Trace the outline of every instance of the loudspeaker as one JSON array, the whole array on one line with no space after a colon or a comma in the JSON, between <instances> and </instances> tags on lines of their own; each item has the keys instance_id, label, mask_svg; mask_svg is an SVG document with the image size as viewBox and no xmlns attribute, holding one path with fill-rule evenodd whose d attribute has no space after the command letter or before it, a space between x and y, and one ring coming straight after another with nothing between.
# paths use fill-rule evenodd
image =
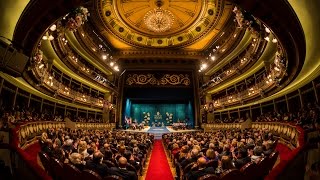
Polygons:
<instances>
[{"instance_id":1,"label":"loudspeaker","mask_svg":"<svg viewBox=\"0 0 320 180\"><path fill-rule=\"evenodd\" d=\"M0 40L0 70L9 74L15 77L21 76L24 70L29 59L29 57L19 52L10 44L8 44Z\"/></svg>"}]
</instances>

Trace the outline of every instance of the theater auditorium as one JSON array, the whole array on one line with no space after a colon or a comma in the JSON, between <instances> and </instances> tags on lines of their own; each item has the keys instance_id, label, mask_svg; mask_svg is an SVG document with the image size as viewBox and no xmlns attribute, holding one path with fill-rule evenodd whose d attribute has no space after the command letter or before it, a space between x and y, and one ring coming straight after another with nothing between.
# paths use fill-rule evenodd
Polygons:
<instances>
[{"instance_id":1,"label":"theater auditorium","mask_svg":"<svg viewBox=\"0 0 320 180\"><path fill-rule=\"evenodd\" d=\"M320 39L320 1L314 0L145 0L0 0L0 180L7 180L188 180L320 180Z\"/></svg>"}]
</instances>

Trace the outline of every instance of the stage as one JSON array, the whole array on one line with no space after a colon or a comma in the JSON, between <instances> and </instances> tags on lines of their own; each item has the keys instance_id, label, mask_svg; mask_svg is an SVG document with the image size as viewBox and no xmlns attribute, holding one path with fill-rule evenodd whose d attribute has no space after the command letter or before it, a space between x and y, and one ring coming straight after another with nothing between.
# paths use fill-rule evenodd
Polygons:
<instances>
[{"instance_id":1,"label":"stage","mask_svg":"<svg viewBox=\"0 0 320 180\"><path fill-rule=\"evenodd\" d=\"M163 134L170 133L174 133L189 132L200 131L202 130L190 129L185 129L173 130L171 126L159 127L150 127L148 126L141 130L137 129L133 130L133 129L122 130L124 131L133 132L141 132L150 133L154 134L156 140L157 139L161 139Z\"/></svg>"}]
</instances>

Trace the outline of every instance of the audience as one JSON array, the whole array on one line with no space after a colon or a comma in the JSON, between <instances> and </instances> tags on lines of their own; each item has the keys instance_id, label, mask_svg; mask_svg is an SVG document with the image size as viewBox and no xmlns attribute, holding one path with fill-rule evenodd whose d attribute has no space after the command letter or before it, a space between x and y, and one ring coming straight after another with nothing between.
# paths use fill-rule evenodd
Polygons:
<instances>
[{"instance_id":1,"label":"audience","mask_svg":"<svg viewBox=\"0 0 320 180\"><path fill-rule=\"evenodd\" d=\"M141 169L147 153L153 141L154 136L152 134L142 133L133 133L121 131L115 131L83 130L79 129L75 130L65 129L51 129L53 128L47 130L47 132L43 133L39 141L41 146L41 150L49 156L57 159L63 163L69 163L73 165L81 171L87 169L95 171L102 177L113 175L117 175L125 179L136 180L138 172ZM128 169L126 168L130 166L133 168Z\"/></svg>"},{"instance_id":2,"label":"audience","mask_svg":"<svg viewBox=\"0 0 320 180\"><path fill-rule=\"evenodd\" d=\"M246 129L244 130L221 130L213 132L172 133L163 135L163 139L168 148L175 149L179 149L174 156L176 163L180 164L183 170L186 166L192 163L196 163L186 175L188 179L195 179L206 174L215 174L219 176L229 169L241 169L246 164L252 161L257 164L261 158L269 156L273 152L275 151L275 140L273 135L266 129ZM177 169L177 175L181 171Z\"/></svg>"}]
</instances>

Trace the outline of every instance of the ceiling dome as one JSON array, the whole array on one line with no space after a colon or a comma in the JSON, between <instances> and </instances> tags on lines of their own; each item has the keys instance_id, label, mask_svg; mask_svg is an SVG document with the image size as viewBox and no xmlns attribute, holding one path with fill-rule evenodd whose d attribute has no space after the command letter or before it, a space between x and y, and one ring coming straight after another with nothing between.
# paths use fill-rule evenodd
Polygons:
<instances>
[{"instance_id":1,"label":"ceiling dome","mask_svg":"<svg viewBox=\"0 0 320 180\"><path fill-rule=\"evenodd\" d=\"M113 41L115 37L122 42L129 46L148 47L155 47L159 48L164 47L170 47L185 46L193 44L202 38L212 39L219 33L213 29L219 29L226 23L229 18L231 13L232 5L224 2L223 0L210 0L206 1L198 0L146 0L142 1L122 0L116 1L96 0L94 10L99 16L93 16L96 26L104 27L100 29L107 39L112 39L109 41Z\"/></svg>"},{"instance_id":2,"label":"ceiling dome","mask_svg":"<svg viewBox=\"0 0 320 180\"><path fill-rule=\"evenodd\" d=\"M205 1L180 1L182 0L176 1L154 0L147 1L116 1L115 5L118 10L118 13L124 23L133 29L140 33L151 36L167 36L181 31L185 29L194 23L198 18L200 14ZM154 31L148 27L148 22L153 21L153 25L164 26L171 25L171 27L166 30L161 32L157 31ZM165 20L168 19L173 24L168 24L169 22ZM164 13L157 13L158 10Z\"/></svg>"}]
</instances>

